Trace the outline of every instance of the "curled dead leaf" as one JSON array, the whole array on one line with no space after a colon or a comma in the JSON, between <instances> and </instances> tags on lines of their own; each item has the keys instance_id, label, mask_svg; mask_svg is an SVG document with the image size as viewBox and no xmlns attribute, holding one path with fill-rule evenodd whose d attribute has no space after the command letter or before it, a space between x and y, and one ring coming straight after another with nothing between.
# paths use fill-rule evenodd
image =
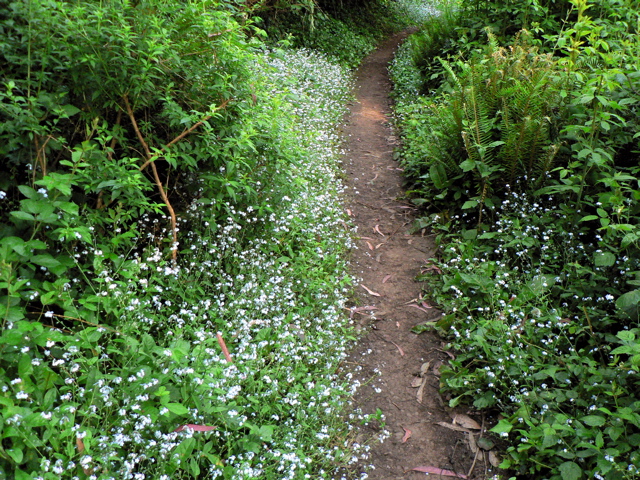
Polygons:
<instances>
[{"instance_id":1,"label":"curled dead leaf","mask_svg":"<svg viewBox=\"0 0 640 480\"><path fill-rule=\"evenodd\" d=\"M411 469L411 471L415 471L443 476L447 476L465 479L469 478L463 474L459 474L455 472L437 467L427 466L416 467Z\"/></svg>"},{"instance_id":2,"label":"curled dead leaf","mask_svg":"<svg viewBox=\"0 0 640 480\"><path fill-rule=\"evenodd\" d=\"M454 414L453 419L453 423L459 425L464 428L477 430L481 430L481 426L474 420L468 416L463 414Z\"/></svg>"},{"instance_id":3,"label":"curled dead leaf","mask_svg":"<svg viewBox=\"0 0 640 480\"><path fill-rule=\"evenodd\" d=\"M176 428L173 432L180 432L186 429L190 429L196 431L204 432L213 430L217 428L216 426L209 426L193 424L185 424Z\"/></svg>"},{"instance_id":4,"label":"curled dead leaf","mask_svg":"<svg viewBox=\"0 0 640 480\"><path fill-rule=\"evenodd\" d=\"M368 241L366 241L366 243L369 249L373 251L374 249L373 245Z\"/></svg>"},{"instance_id":5,"label":"curled dead leaf","mask_svg":"<svg viewBox=\"0 0 640 480\"><path fill-rule=\"evenodd\" d=\"M417 392L416 396L418 403L422 403L424 391L425 385L426 387L427 378L423 376L421 384Z\"/></svg>"},{"instance_id":6,"label":"curled dead leaf","mask_svg":"<svg viewBox=\"0 0 640 480\"><path fill-rule=\"evenodd\" d=\"M402 443L406 443L406 442L412 435L412 431L404 427L402 427L405 432L405 433L402 439Z\"/></svg>"},{"instance_id":7,"label":"curled dead leaf","mask_svg":"<svg viewBox=\"0 0 640 480\"><path fill-rule=\"evenodd\" d=\"M385 283L390 279L391 279L392 275L390 274L389 274L385 276L382 281L383 285Z\"/></svg>"},{"instance_id":8,"label":"curled dead leaf","mask_svg":"<svg viewBox=\"0 0 640 480\"><path fill-rule=\"evenodd\" d=\"M412 389L413 388L417 388L421 386L423 381L424 380L420 377L413 377L411 384Z\"/></svg>"},{"instance_id":9,"label":"curled dead leaf","mask_svg":"<svg viewBox=\"0 0 640 480\"><path fill-rule=\"evenodd\" d=\"M468 429L454 424L450 424L446 422L436 422L436 424L449 429L462 432L470 433L472 432Z\"/></svg>"},{"instance_id":10,"label":"curled dead leaf","mask_svg":"<svg viewBox=\"0 0 640 480\"><path fill-rule=\"evenodd\" d=\"M501 461L497 454L493 451L489 451L491 452L488 452L488 459L490 463L493 467L498 467L501 463Z\"/></svg>"},{"instance_id":11,"label":"curled dead leaf","mask_svg":"<svg viewBox=\"0 0 640 480\"><path fill-rule=\"evenodd\" d=\"M371 295L379 297L381 296L380 294L373 291L364 285L361 284L361 287L364 289Z\"/></svg>"}]
</instances>

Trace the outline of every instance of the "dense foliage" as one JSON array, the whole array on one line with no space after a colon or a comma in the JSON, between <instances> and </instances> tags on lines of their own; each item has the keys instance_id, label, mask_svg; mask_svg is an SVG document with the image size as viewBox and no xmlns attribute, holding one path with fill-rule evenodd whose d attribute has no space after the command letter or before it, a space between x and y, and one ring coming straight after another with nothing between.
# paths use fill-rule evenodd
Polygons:
<instances>
[{"instance_id":1,"label":"dense foliage","mask_svg":"<svg viewBox=\"0 0 640 480\"><path fill-rule=\"evenodd\" d=\"M111 0L76 2L40 0L5 2L0 5L0 348L0 477L10 479L331 478L336 468L352 462L364 450L352 441L341 409L350 389L335 373L352 334L342 308L349 285L345 258L351 234L344 228L336 163L340 153L337 131L351 87L347 70L316 51L286 49L286 41L265 43L264 19L253 16L268 11L291 12L306 23L312 3L284 2L259 4L196 0L185 2ZM353 42L369 43L354 34Z\"/></svg>"},{"instance_id":2,"label":"dense foliage","mask_svg":"<svg viewBox=\"0 0 640 480\"><path fill-rule=\"evenodd\" d=\"M640 325L638 321L640 274L640 190L638 108L640 101L638 6L637 1L591 2L586 0L509 2L490 0L443 5L444 13L400 51L392 72L398 87L398 116L406 144L400 156L410 177L416 202L426 209L418 228L430 227L437 235L441 253L429 270L429 296L440 303L446 312L436 326L448 339L457 357L441 377L452 406L463 402L500 414L501 419L492 431L509 442L501 465L518 478L577 480L581 478L631 479L640 477ZM442 59L420 60L438 49Z\"/></svg>"}]
</instances>

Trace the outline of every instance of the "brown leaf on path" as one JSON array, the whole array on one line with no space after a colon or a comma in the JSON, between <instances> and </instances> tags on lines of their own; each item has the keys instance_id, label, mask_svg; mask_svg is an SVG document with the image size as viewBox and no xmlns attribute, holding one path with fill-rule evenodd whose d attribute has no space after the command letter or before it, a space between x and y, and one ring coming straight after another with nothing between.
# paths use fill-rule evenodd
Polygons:
<instances>
[{"instance_id":1,"label":"brown leaf on path","mask_svg":"<svg viewBox=\"0 0 640 480\"><path fill-rule=\"evenodd\" d=\"M361 284L362 289L363 288L371 295L379 297L381 296L380 294L373 291L364 285Z\"/></svg>"},{"instance_id":2,"label":"brown leaf on path","mask_svg":"<svg viewBox=\"0 0 640 480\"><path fill-rule=\"evenodd\" d=\"M379 228L379 225L375 225L374 230L376 232L382 236L384 236L386 235L382 233Z\"/></svg>"},{"instance_id":3,"label":"brown leaf on path","mask_svg":"<svg viewBox=\"0 0 640 480\"><path fill-rule=\"evenodd\" d=\"M346 211L348 215L349 216L353 216L352 211L350 209L346 209Z\"/></svg>"},{"instance_id":4,"label":"brown leaf on path","mask_svg":"<svg viewBox=\"0 0 640 480\"><path fill-rule=\"evenodd\" d=\"M402 443L406 443L406 442L412 435L412 431L404 427L402 427L405 432L405 433L402 439Z\"/></svg>"},{"instance_id":5,"label":"brown leaf on path","mask_svg":"<svg viewBox=\"0 0 640 480\"><path fill-rule=\"evenodd\" d=\"M471 433L472 432L468 429L454 424L450 424L446 422L435 422L436 424L449 429L453 430L467 433Z\"/></svg>"},{"instance_id":6,"label":"brown leaf on path","mask_svg":"<svg viewBox=\"0 0 640 480\"><path fill-rule=\"evenodd\" d=\"M346 307L344 308L350 311L350 318L353 318L354 313L358 313L364 315L363 311L371 311L378 310L378 307L374 306L364 306L360 307L354 307L350 308Z\"/></svg>"},{"instance_id":7,"label":"brown leaf on path","mask_svg":"<svg viewBox=\"0 0 640 480\"><path fill-rule=\"evenodd\" d=\"M373 251L374 249L373 245L368 241L366 241L367 246L368 244L369 249Z\"/></svg>"},{"instance_id":8,"label":"brown leaf on path","mask_svg":"<svg viewBox=\"0 0 640 480\"><path fill-rule=\"evenodd\" d=\"M498 466L502 463L498 456L494 451L490 451L488 454L488 459L490 464L495 467L500 467Z\"/></svg>"},{"instance_id":9,"label":"brown leaf on path","mask_svg":"<svg viewBox=\"0 0 640 480\"><path fill-rule=\"evenodd\" d=\"M393 275L389 274L385 276L382 281L383 284L387 282L392 276Z\"/></svg>"},{"instance_id":10,"label":"brown leaf on path","mask_svg":"<svg viewBox=\"0 0 640 480\"><path fill-rule=\"evenodd\" d=\"M463 414L455 414L453 417L453 423L459 425L464 428L477 430L481 430L481 426L474 420L468 416Z\"/></svg>"},{"instance_id":11,"label":"brown leaf on path","mask_svg":"<svg viewBox=\"0 0 640 480\"><path fill-rule=\"evenodd\" d=\"M399 351L401 356L404 356L405 354L401 347L399 345L392 341L390 341Z\"/></svg>"},{"instance_id":12,"label":"brown leaf on path","mask_svg":"<svg viewBox=\"0 0 640 480\"><path fill-rule=\"evenodd\" d=\"M417 392L416 396L418 403L422 404L424 389L426 385L427 379L427 377L423 377L422 380L421 384Z\"/></svg>"},{"instance_id":13,"label":"brown leaf on path","mask_svg":"<svg viewBox=\"0 0 640 480\"><path fill-rule=\"evenodd\" d=\"M426 466L421 466L417 467L411 469L410 471L415 471L443 476L447 476L465 479L469 478L463 474L459 474L449 470L443 469L438 467Z\"/></svg>"},{"instance_id":14,"label":"brown leaf on path","mask_svg":"<svg viewBox=\"0 0 640 480\"><path fill-rule=\"evenodd\" d=\"M422 300L421 304L423 308L428 309L432 309L433 307L425 302L423 301Z\"/></svg>"},{"instance_id":15,"label":"brown leaf on path","mask_svg":"<svg viewBox=\"0 0 640 480\"><path fill-rule=\"evenodd\" d=\"M479 448L473 434L469 434L468 436L467 434L467 439L470 449L473 454L475 454L478 452Z\"/></svg>"},{"instance_id":16,"label":"brown leaf on path","mask_svg":"<svg viewBox=\"0 0 640 480\"><path fill-rule=\"evenodd\" d=\"M188 428L189 429L196 431L204 432L213 430L217 428L216 426L209 426L193 424L185 424L176 428L173 432L180 432Z\"/></svg>"},{"instance_id":17,"label":"brown leaf on path","mask_svg":"<svg viewBox=\"0 0 640 480\"><path fill-rule=\"evenodd\" d=\"M377 249L383 245L385 245L386 242L383 242L378 244L374 247Z\"/></svg>"},{"instance_id":18,"label":"brown leaf on path","mask_svg":"<svg viewBox=\"0 0 640 480\"><path fill-rule=\"evenodd\" d=\"M424 377L427 374L430 367L431 362L429 361L422 364L419 375L420 377Z\"/></svg>"},{"instance_id":19,"label":"brown leaf on path","mask_svg":"<svg viewBox=\"0 0 640 480\"><path fill-rule=\"evenodd\" d=\"M415 304L411 304L406 306L416 308L426 313L430 313L428 311L423 308Z\"/></svg>"},{"instance_id":20,"label":"brown leaf on path","mask_svg":"<svg viewBox=\"0 0 640 480\"><path fill-rule=\"evenodd\" d=\"M417 388L421 386L423 382L423 379L420 377L413 377L411 384L412 389L413 388Z\"/></svg>"}]
</instances>

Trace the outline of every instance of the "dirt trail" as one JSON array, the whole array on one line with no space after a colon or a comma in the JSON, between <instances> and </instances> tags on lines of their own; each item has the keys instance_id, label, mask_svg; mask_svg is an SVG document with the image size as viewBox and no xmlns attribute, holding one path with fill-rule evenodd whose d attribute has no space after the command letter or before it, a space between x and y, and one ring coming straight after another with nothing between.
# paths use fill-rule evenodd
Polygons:
<instances>
[{"instance_id":1,"label":"dirt trail","mask_svg":"<svg viewBox=\"0 0 640 480\"><path fill-rule=\"evenodd\" d=\"M356 288L360 296L359 307L375 307L375 319L369 318L367 309L353 312L366 332L348 359L348 365L359 370L356 374L361 382L372 381L359 389L354 402L367 415L380 409L386 417L386 427L391 436L383 442L374 444L367 464L376 467L368 473L370 479L385 480L425 478L425 473L407 471L413 467L432 466L463 474L468 474L475 460L464 434L439 426L436 422L452 423L452 415L445 409L438 393L440 366L447 361L447 354L441 350L441 340L431 333L413 334L410 329L420 323L438 318L441 312L420 305L420 285L414 280L420 269L436 250L430 237L410 233L414 211L410 203L403 201L402 172L397 162L393 160L393 150L397 140L390 126L390 83L386 69L399 43L406 37L406 33L393 36L365 60L358 73L356 92L357 100L352 107L345 133L348 137L348 155L345 165L349 190L348 211L354 224L358 226L358 249L353 254L352 269L355 276L362 279ZM358 440L363 441L381 429L375 421L362 428ZM486 478L480 454L470 478ZM428 362L428 372L420 378L421 367ZM423 379L422 403L418 403L418 392ZM429 479L454 478L431 473Z\"/></svg>"}]
</instances>

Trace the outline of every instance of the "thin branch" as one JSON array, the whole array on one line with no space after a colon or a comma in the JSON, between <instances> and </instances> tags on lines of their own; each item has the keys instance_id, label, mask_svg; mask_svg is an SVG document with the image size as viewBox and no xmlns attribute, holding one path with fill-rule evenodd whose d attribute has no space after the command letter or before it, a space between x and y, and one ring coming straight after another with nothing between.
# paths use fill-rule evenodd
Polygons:
<instances>
[{"instance_id":1,"label":"thin branch","mask_svg":"<svg viewBox=\"0 0 640 480\"><path fill-rule=\"evenodd\" d=\"M159 177L155 163L151 162L153 172L154 180L157 186L162 199L165 204L170 215L171 221L172 237L173 241L172 248L172 258L175 262L177 258L177 220L175 212L169 200L165 190ZM147 157L147 162L152 156L149 147L138 127L135 117L127 96L126 94L123 98L124 100L128 115L140 142L143 147Z\"/></svg>"},{"instance_id":2,"label":"thin branch","mask_svg":"<svg viewBox=\"0 0 640 480\"><path fill-rule=\"evenodd\" d=\"M143 170L164 152L166 152L169 148L182 139L194 131L198 127L212 117L212 115L207 115L201 120L196 123L191 127L185 130L179 135L166 145L158 152L154 154L149 156L148 160L138 169L141 171ZM219 106L214 109L215 111L225 109L230 100L227 99Z\"/></svg>"}]
</instances>

